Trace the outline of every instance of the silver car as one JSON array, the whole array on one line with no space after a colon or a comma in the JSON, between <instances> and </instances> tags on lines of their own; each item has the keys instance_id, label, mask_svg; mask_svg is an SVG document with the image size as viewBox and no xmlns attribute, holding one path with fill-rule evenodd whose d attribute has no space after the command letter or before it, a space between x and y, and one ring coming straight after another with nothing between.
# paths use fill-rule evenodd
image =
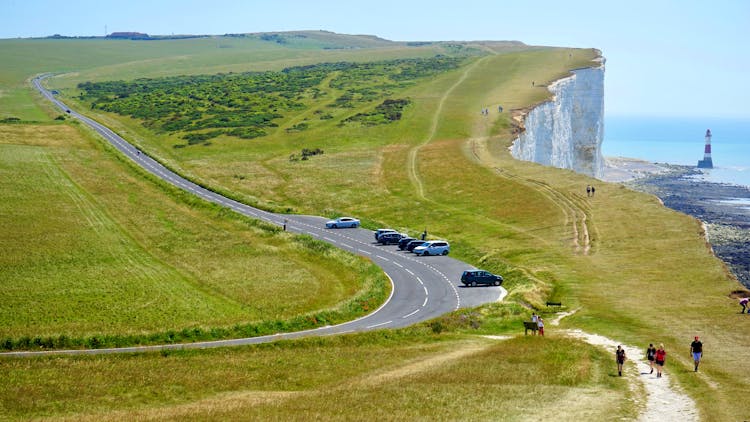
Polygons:
<instances>
[{"instance_id":1,"label":"silver car","mask_svg":"<svg viewBox=\"0 0 750 422\"><path fill-rule=\"evenodd\" d=\"M360 226L360 220L350 217L340 217L336 219L329 221L325 224L326 228L333 228L331 229L340 228L356 228Z\"/></svg>"}]
</instances>

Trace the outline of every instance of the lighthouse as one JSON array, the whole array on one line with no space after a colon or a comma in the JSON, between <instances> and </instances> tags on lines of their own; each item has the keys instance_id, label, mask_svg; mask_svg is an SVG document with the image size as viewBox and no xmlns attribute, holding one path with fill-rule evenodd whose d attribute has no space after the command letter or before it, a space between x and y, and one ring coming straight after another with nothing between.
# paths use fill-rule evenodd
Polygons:
<instances>
[{"instance_id":1,"label":"lighthouse","mask_svg":"<svg viewBox=\"0 0 750 422\"><path fill-rule=\"evenodd\" d=\"M710 129L707 129L705 136L705 143L704 156L703 160L699 160L697 166L699 168L713 168L712 160L711 155L711 139L712 135Z\"/></svg>"}]
</instances>

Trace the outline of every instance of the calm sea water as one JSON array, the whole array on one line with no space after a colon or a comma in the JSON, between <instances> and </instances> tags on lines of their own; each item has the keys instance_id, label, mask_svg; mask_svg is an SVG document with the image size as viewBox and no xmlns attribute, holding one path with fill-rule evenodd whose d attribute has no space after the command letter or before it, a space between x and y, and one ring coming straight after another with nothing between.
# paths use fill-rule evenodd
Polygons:
<instances>
[{"instance_id":1,"label":"calm sea water","mask_svg":"<svg viewBox=\"0 0 750 422\"><path fill-rule=\"evenodd\" d=\"M602 148L604 156L618 156L643 159L652 162L697 166L697 161L703 159L706 128L712 131L712 153L713 169L705 170L703 178L708 181L750 186L750 119L684 118L668 117L664 118L621 116L606 116L605 121L605 133Z\"/></svg>"}]
</instances>

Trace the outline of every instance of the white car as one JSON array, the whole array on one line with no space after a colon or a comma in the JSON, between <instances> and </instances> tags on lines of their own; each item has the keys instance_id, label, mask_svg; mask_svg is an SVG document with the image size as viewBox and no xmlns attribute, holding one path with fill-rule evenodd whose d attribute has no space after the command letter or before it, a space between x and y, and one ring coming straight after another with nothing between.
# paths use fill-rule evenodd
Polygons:
<instances>
[{"instance_id":1,"label":"white car","mask_svg":"<svg viewBox=\"0 0 750 422\"><path fill-rule=\"evenodd\" d=\"M340 217L336 219L326 222L326 228L356 228L360 226L360 220L350 217Z\"/></svg>"},{"instance_id":2,"label":"white car","mask_svg":"<svg viewBox=\"0 0 750 422\"><path fill-rule=\"evenodd\" d=\"M435 240L431 241L428 241L421 245L413 249L413 253L423 256L432 255L448 255L450 250L450 246L448 242L439 240Z\"/></svg>"}]
</instances>

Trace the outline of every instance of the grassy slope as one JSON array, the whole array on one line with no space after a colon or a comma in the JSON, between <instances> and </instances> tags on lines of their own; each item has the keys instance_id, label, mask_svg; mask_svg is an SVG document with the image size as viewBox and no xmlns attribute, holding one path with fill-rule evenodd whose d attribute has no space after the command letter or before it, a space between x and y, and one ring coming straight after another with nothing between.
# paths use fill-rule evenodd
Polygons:
<instances>
[{"instance_id":1,"label":"grassy slope","mask_svg":"<svg viewBox=\"0 0 750 422\"><path fill-rule=\"evenodd\" d=\"M83 138L77 130L67 125L0 125L0 225L5 246L0 262L3 276L2 299L0 303L0 338L64 334L75 338L95 334L127 334L173 330L196 326L213 327L275 319L288 319L302 313L336 307L381 276L374 276L363 262L338 252L316 253L291 240L288 235L251 226L215 208L190 205L176 192L171 196L99 147L98 142Z\"/></svg>"},{"instance_id":2,"label":"grassy slope","mask_svg":"<svg viewBox=\"0 0 750 422\"><path fill-rule=\"evenodd\" d=\"M520 338L502 342L487 339L437 336L422 329L412 329L390 334L375 333L217 350L129 356L0 360L6 388L0 389L0 400L5 416L13 419L46 416L76 420L168 419L191 420L219 419L224 420L359 420L374 415L383 420L530 420L556 414L556 420L598 420L633 416L635 409L631 403L633 393L613 375L609 355L594 349L581 350L581 343L563 339Z\"/></svg>"},{"instance_id":3,"label":"grassy slope","mask_svg":"<svg viewBox=\"0 0 750 422\"><path fill-rule=\"evenodd\" d=\"M343 132L306 132L285 140L277 138L241 151L241 161L235 158L238 151L223 147L190 152L191 156L175 156L168 143L154 140L135 126L127 129L137 140L197 176L252 197L261 195L273 203L286 204L314 212L333 210L349 212L417 232L427 225L431 233L451 239L459 256L492 269L519 268L509 280L515 297L539 303L545 291L582 310L568 322L636 345L663 341L673 353L669 368L698 402L704 416L726 421L732 418L749 384L741 375L749 370L741 340L749 334L733 313L736 305L725 296L735 285L719 262L708 254L695 221L664 209L652 198L568 172L512 161L504 150L509 140L507 116L492 115L486 122L478 113L479 107L501 104L507 109L534 103L547 95L540 82L554 79L585 61L588 52L575 49L576 59L567 58L568 50L547 50L501 55L475 62L467 71L441 77L408 93L417 100L405 121L389 127ZM708 359L697 376L687 371L687 345L694 334L704 334ZM326 156L292 167L284 158L300 145L326 148ZM408 176L409 150L426 141L430 142L415 154L426 198L417 197ZM593 241L589 255L573 245L574 238L582 242L583 216ZM230 184L238 170L270 180L270 190L252 184L252 176ZM435 136L430 136L430 123L445 92L456 86L444 102ZM593 182L597 185L597 198L588 201L581 193L581 187ZM97 69L101 76L120 75L126 68ZM158 62L136 64L157 74L163 66ZM282 64L265 62L261 66L278 67ZM364 183L374 189L356 189ZM319 139L320 133L326 133L325 143ZM350 177L342 183L342 171ZM227 170L216 171L219 163Z\"/></svg>"}]
</instances>

